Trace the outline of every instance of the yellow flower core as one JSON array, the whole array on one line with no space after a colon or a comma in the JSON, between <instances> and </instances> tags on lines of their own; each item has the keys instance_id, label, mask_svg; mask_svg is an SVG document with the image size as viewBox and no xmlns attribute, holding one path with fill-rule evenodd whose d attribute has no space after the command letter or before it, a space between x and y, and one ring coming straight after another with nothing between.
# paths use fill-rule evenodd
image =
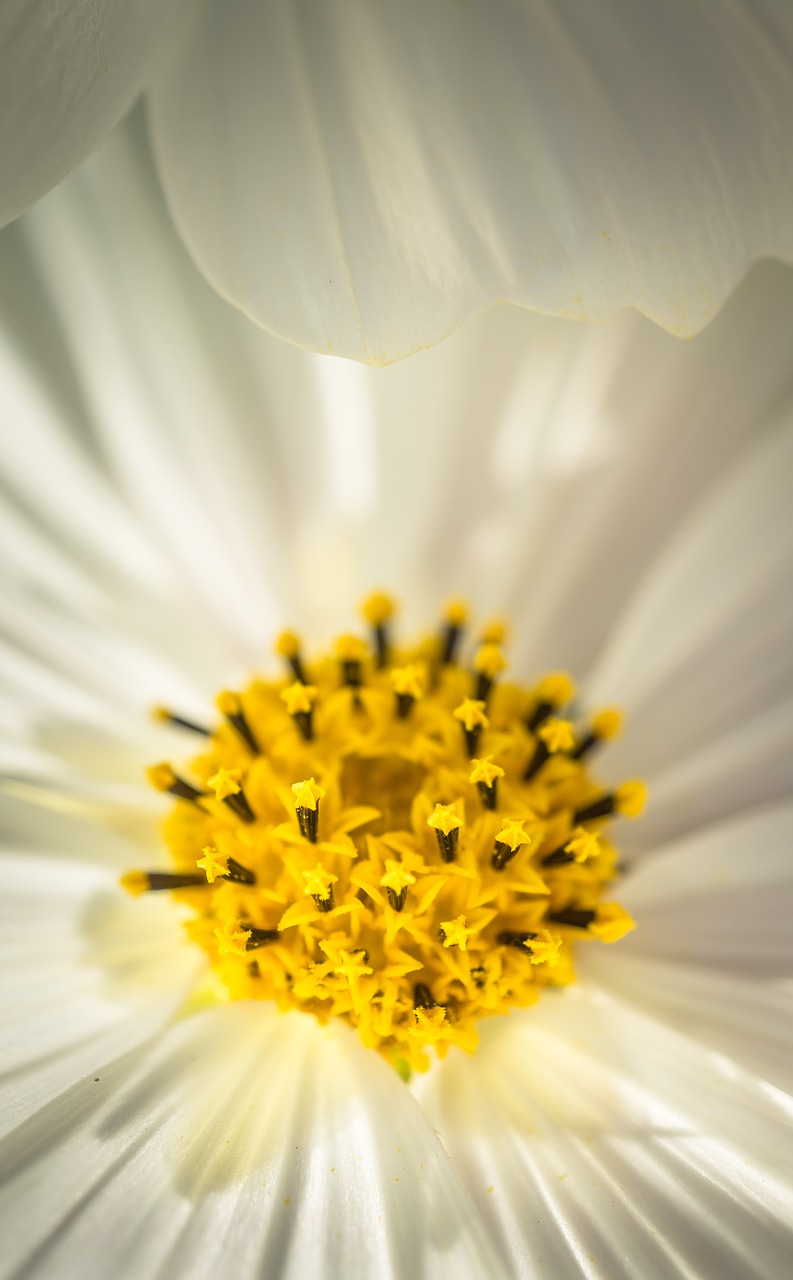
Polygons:
<instances>
[{"instance_id":1,"label":"yellow flower core","mask_svg":"<svg viewBox=\"0 0 793 1280\"><path fill-rule=\"evenodd\" d=\"M479 1019L534 1004L542 988L574 981L573 946L578 939L615 942L634 926L626 911L604 897L616 870L616 854L603 829L612 815L637 816L645 793L638 781L608 791L588 771L589 755L617 731L620 719L611 708L581 726L561 715L575 692L569 676L555 672L526 688L500 679L505 660L495 644L474 647L468 666L458 660L467 608L453 601L438 635L407 646L392 644L388 626L395 606L380 593L363 610L374 629L371 649L357 637L344 636L325 654L304 662L296 634L284 632L275 645L286 665L283 678L257 679L236 695L224 692L218 704L225 719L211 731L159 708L157 718L205 735L206 748L185 773L161 764L147 771L153 786L176 797L164 830L173 865L169 871L131 872L121 880L130 893L167 889L195 912L186 927L192 941L204 950L227 997L273 1000L279 1008L344 1019L403 1072L427 1069L429 1047L443 1057L451 1044L473 1051Z\"/></svg>"}]
</instances>

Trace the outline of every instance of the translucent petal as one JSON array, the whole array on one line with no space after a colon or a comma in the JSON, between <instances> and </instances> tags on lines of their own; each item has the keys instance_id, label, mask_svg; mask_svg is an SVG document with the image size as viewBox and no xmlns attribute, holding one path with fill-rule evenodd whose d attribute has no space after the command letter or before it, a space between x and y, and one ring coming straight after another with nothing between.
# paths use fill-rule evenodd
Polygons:
<instances>
[{"instance_id":1,"label":"translucent petal","mask_svg":"<svg viewBox=\"0 0 793 1280\"><path fill-rule=\"evenodd\" d=\"M0 226L6 223L58 182L100 143L136 98L153 63L160 42L168 35L181 0L71 0L68 5L53 4L51 0L6 0L0 18Z\"/></svg>"},{"instance_id":2,"label":"translucent petal","mask_svg":"<svg viewBox=\"0 0 793 1280\"><path fill-rule=\"evenodd\" d=\"M793 1238L789 1224L790 1170L784 1154L789 1113L785 1098L700 1042L597 992L572 987L555 998L549 993L535 1011L488 1024L474 1058L452 1057L416 1089L432 1123L437 1127L480 1211L484 1214L513 1273L553 1280L586 1274L594 1280L629 1280L638 1275L654 1280L681 1274L716 1280L783 1274Z\"/></svg>"},{"instance_id":3,"label":"translucent petal","mask_svg":"<svg viewBox=\"0 0 793 1280\"><path fill-rule=\"evenodd\" d=\"M218 289L274 333L314 349L382 364L427 347L491 304L511 300L547 313L592 320L633 305L674 332L691 335L707 322L752 261L767 254L793 257L793 165L788 139L793 129L792 24L789 8L772 0L718 6L681 0L608 0L593 7L572 1L491 4L477 0L373 6L363 0L337 7L249 0L230 8L218 0L201 0L189 32L158 79L151 106L160 171L176 221L198 263Z\"/></svg>"},{"instance_id":4,"label":"translucent petal","mask_svg":"<svg viewBox=\"0 0 793 1280\"><path fill-rule=\"evenodd\" d=\"M291 1280L369 1275L395 1280L414 1275L440 1279L453 1272L468 1280L505 1278L486 1232L442 1147L398 1076L342 1030L322 1030L310 1017L280 1015L261 1005L247 1002L209 1011L176 1024L156 1045L122 1057L103 1072L100 1081L84 1081L19 1127L0 1148L8 1179L0 1213L6 1225L24 1208L29 1230L9 1234L10 1264L58 1275L83 1273L100 1252L105 1270L122 1280L157 1274L211 1279L221 1272L246 1280L269 1274Z\"/></svg>"}]
</instances>

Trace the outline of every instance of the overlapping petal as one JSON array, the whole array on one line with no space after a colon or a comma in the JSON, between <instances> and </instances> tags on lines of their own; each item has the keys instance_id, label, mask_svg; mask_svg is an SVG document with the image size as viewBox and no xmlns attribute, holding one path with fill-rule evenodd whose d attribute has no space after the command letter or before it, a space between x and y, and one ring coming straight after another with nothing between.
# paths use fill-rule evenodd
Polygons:
<instances>
[{"instance_id":1,"label":"overlapping petal","mask_svg":"<svg viewBox=\"0 0 793 1280\"><path fill-rule=\"evenodd\" d=\"M72 0L66 5L47 0L7 0L0 13L0 226L17 216L89 155L122 117L150 77L161 41L169 35L181 0Z\"/></svg>"},{"instance_id":2,"label":"overlapping petal","mask_svg":"<svg viewBox=\"0 0 793 1280\"><path fill-rule=\"evenodd\" d=\"M754 259L769 255L793 256L790 208L793 201L793 23L788 5L772 0L720 4L707 0L610 0L596 5L542 0L442 0L373 6L364 0L337 6L201 0L190 29L154 87L151 113L160 170L174 216L196 259L217 289L270 330L300 345L376 363L389 362L433 343L485 308L507 299L551 314L593 320L633 306L677 334L696 333L711 317Z\"/></svg>"}]
</instances>

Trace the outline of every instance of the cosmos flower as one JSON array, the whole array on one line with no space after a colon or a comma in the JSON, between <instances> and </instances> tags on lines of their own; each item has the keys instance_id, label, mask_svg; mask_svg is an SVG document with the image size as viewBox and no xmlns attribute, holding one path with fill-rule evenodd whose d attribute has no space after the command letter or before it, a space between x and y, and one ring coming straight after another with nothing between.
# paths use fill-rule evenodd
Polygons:
<instances>
[{"instance_id":1,"label":"cosmos flower","mask_svg":"<svg viewBox=\"0 0 793 1280\"><path fill-rule=\"evenodd\" d=\"M263 334L206 288L172 233L139 134L129 131L0 237L3 531L2 664L4 798L2 1031L4 1268L16 1276L331 1276L782 1276L789 1260L790 938L791 560L793 280L782 267L757 267L703 334L683 344L632 312L595 327L506 307L479 318L438 348L382 371L296 350ZM544 994L537 1006L483 1021L475 1054L456 1048L408 1083L348 1028L252 999L218 1003L201 983L202 951L185 940L182 910L166 895L125 896L117 881L129 868L167 866L162 801L143 781L145 765L192 755L185 733L147 718L155 702L213 723L212 695L274 665L273 641L286 623L301 630L309 653L349 624L358 599L373 582L387 582L404 603L395 627L408 636L427 626L452 592L510 618L509 674L525 682L554 669L576 673L582 709L617 703L628 713L626 732L592 766L605 787L638 775L648 780L651 802L641 822L613 824L625 875L614 890L638 927L614 947L580 946L577 983ZM330 899L328 870L306 882L306 902ZM449 919L444 942L458 949L468 927ZM229 771L214 783L232 801L238 783ZM410 700L413 675L394 688ZM290 711L312 711L305 692Z\"/></svg>"},{"instance_id":2,"label":"cosmos flower","mask_svg":"<svg viewBox=\"0 0 793 1280\"><path fill-rule=\"evenodd\" d=\"M426 347L494 303L509 300L555 315L601 320L630 305L678 334L694 334L709 320L753 260L772 254L792 259L793 12L787 0L598 0L457 0L321 3L297 0L87 0L64 6L39 1L4 5L0 20L0 222L14 217L91 152L143 90L161 181L184 241L211 283L267 329L303 346L381 364Z\"/></svg>"}]
</instances>

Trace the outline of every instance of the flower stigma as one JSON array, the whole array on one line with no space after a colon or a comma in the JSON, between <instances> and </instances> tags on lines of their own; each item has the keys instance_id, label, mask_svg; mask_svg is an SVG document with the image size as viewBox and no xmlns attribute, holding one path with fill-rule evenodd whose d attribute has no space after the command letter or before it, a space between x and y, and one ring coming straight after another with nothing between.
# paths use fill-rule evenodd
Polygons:
<instances>
[{"instance_id":1,"label":"flower stigma","mask_svg":"<svg viewBox=\"0 0 793 1280\"><path fill-rule=\"evenodd\" d=\"M166 763L148 769L151 785L176 799L163 827L172 862L171 870L132 871L121 879L129 893L168 889L194 913L185 925L189 936L206 954L225 998L273 1000L278 1007L346 1021L405 1076L430 1066L429 1048L442 1058L453 1044L471 1053L478 1043L477 1020L534 1004L543 989L574 982L573 950L579 939L615 943L635 926L628 913L605 896L617 872L617 854L604 829L612 816L639 816L646 790L637 780L607 791L589 773L590 757L622 727L619 712L606 708L578 726L563 714L575 691L569 675L552 672L530 688L503 680L505 626L494 622L483 630L467 663L460 658L469 613L463 601L450 601L439 632L404 647L391 635L396 602L380 591L366 599L361 612L371 629L371 645L355 635L341 636L330 652L305 660L297 634L285 631L274 646L287 668L281 678L255 679L241 692L223 691L215 701L222 719L212 730L158 707L156 717L204 739L186 778Z\"/></svg>"}]
</instances>

